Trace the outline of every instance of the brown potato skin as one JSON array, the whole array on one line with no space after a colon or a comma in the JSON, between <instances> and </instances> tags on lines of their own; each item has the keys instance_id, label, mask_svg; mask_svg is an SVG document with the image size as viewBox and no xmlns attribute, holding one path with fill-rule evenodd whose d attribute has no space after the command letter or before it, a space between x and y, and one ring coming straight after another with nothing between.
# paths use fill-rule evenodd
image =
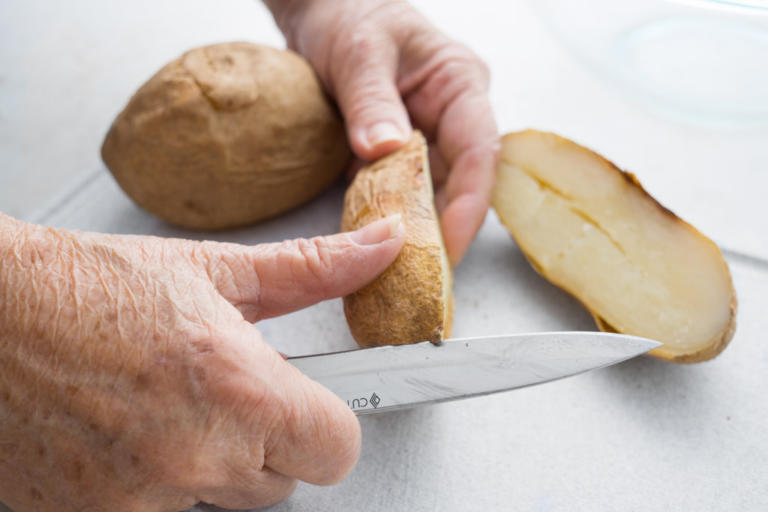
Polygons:
<instances>
[{"instance_id":1,"label":"brown potato skin","mask_svg":"<svg viewBox=\"0 0 768 512\"><path fill-rule=\"evenodd\" d=\"M327 97L308 63L295 53L250 43L234 42L195 48L166 65L138 90L112 124L102 146L102 158L123 190L141 207L171 223L193 229L216 230L248 224L274 216L307 202L329 187L343 171L351 156L342 121Z\"/></svg>"},{"instance_id":2,"label":"brown potato skin","mask_svg":"<svg viewBox=\"0 0 768 512\"><path fill-rule=\"evenodd\" d=\"M354 230L383 217L400 213L406 234L406 241L397 259L379 278L360 290L344 298L344 309L351 332L358 344L364 347L427 341L438 342L450 336L453 303L452 294L448 293L448 305L444 299L444 287L451 288L451 271L444 254L441 231L434 205L426 149L426 143L422 135L416 132L408 144L400 150L369 165L359 171L346 193L341 225L343 231Z\"/></svg>"},{"instance_id":3,"label":"brown potato skin","mask_svg":"<svg viewBox=\"0 0 768 512\"><path fill-rule=\"evenodd\" d=\"M681 353L670 350L664 345L649 352L651 356L667 362L678 363L695 363L707 361L719 355L727 346L735 334L738 303L737 296L731 279L730 317L728 322L720 334L703 349L688 353ZM631 186L635 188L645 196L647 200L673 221L682 225L687 229L693 231L697 236L711 244L720 252L715 243L695 228L660 203L643 188L640 182L634 174L621 169L612 162L599 154L570 140L555 134L530 130L525 130L520 134L536 134L555 138L561 142L601 160L606 163L612 172L619 173L627 182ZM579 301L586 310L590 313L599 329L605 332L622 333L602 318L598 312L593 310L580 298L578 293L562 283L550 278L531 252L519 240L515 239L521 251L533 269L540 275ZM519 133L509 133L501 138L502 145L505 138L515 136ZM723 258L724 267L730 279L730 271L727 264Z\"/></svg>"}]
</instances>

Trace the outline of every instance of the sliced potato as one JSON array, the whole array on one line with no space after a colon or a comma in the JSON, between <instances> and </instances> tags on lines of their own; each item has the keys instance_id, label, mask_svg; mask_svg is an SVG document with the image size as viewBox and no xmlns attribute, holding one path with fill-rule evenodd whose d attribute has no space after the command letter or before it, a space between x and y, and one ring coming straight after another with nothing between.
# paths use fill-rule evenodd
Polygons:
<instances>
[{"instance_id":1,"label":"sliced potato","mask_svg":"<svg viewBox=\"0 0 768 512\"><path fill-rule=\"evenodd\" d=\"M450 335L453 314L452 273L443 243L438 217L435 209L425 138L417 131L408 144L400 150L375 162L360 170L346 193L341 228L345 231L356 229L376 220L394 214L401 214L406 233L406 241L397 259L379 278L362 289L344 298L344 311L353 336L361 346L403 344L428 340L438 342Z\"/></svg>"},{"instance_id":2,"label":"sliced potato","mask_svg":"<svg viewBox=\"0 0 768 512\"><path fill-rule=\"evenodd\" d=\"M529 130L504 136L493 203L494 208L534 268L548 280L575 296L593 315L600 329L646 337L663 342L651 355L671 362L698 362L713 358L725 348L734 333L737 301L728 266L716 244L652 198L632 174L624 172L596 153L556 135Z\"/></svg>"}]
</instances>

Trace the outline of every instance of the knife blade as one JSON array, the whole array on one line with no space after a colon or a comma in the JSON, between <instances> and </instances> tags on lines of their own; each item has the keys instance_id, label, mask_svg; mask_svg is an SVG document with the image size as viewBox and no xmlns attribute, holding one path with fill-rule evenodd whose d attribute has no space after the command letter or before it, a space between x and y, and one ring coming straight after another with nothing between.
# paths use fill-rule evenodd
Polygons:
<instances>
[{"instance_id":1,"label":"knife blade","mask_svg":"<svg viewBox=\"0 0 768 512\"><path fill-rule=\"evenodd\" d=\"M619 363L660 346L658 342L639 337L610 333L586 332L547 332L450 339L437 345L427 341L408 345L386 346L288 358L289 362L305 374L337 394L358 415L390 411L434 403L480 396L548 382Z\"/></svg>"}]
</instances>

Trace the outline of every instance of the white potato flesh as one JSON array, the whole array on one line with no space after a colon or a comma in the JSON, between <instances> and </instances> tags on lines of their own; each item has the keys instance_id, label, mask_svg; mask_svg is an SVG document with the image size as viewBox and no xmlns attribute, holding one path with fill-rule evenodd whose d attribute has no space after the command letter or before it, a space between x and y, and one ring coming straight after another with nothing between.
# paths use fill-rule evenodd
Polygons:
<instances>
[{"instance_id":1,"label":"white potato flesh","mask_svg":"<svg viewBox=\"0 0 768 512\"><path fill-rule=\"evenodd\" d=\"M725 345L732 334L735 299L728 267L718 247L710 240L652 199L631 176L624 174L602 157L566 139L550 134L527 131L504 137L493 204L500 218L531 262L544 277L574 295L595 315L602 327L625 333L651 338L665 343L653 353L665 359L698 360L714 357Z\"/></svg>"}]
</instances>

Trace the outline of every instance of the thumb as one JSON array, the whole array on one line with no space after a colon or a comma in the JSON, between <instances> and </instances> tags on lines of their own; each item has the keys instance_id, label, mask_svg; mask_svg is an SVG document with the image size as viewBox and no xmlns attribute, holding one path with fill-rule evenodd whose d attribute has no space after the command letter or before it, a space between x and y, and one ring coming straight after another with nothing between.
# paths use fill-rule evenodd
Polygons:
<instances>
[{"instance_id":1,"label":"thumb","mask_svg":"<svg viewBox=\"0 0 768 512\"><path fill-rule=\"evenodd\" d=\"M366 40L359 41L345 53L345 58L337 60L338 66L332 66L331 74L334 93L346 123L350 143L357 156L368 161L378 158L404 145L410 137L411 127L407 112L395 83L397 51L390 40Z\"/></svg>"},{"instance_id":2,"label":"thumb","mask_svg":"<svg viewBox=\"0 0 768 512\"><path fill-rule=\"evenodd\" d=\"M251 322L288 313L305 307L320 301L349 294L371 282L393 262L404 242L405 235L399 214L375 221L357 231L309 239L296 239L250 247L233 244L204 243L209 274L218 291L241 311L247 320Z\"/></svg>"}]
</instances>

